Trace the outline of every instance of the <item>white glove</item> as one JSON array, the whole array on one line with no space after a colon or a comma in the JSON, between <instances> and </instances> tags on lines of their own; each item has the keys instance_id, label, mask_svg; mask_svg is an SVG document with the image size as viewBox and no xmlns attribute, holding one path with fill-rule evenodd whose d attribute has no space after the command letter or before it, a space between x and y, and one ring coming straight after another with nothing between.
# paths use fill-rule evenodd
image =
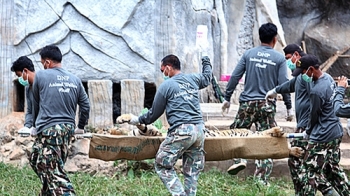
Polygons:
<instances>
[{"instance_id":1,"label":"white glove","mask_svg":"<svg viewBox=\"0 0 350 196\"><path fill-rule=\"evenodd\" d=\"M224 115L225 109L227 114L229 111L230 106L230 102L229 102L225 100L224 101L222 107L222 115Z\"/></svg>"},{"instance_id":2,"label":"white glove","mask_svg":"<svg viewBox=\"0 0 350 196\"><path fill-rule=\"evenodd\" d=\"M74 134L84 134L84 129L81 129L77 127L74 132Z\"/></svg>"},{"instance_id":3,"label":"white glove","mask_svg":"<svg viewBox=\"0 0 350 196\"><path fill-rule=\"evenodd\" d=\"M277 93L275 88L274 88L270 90L269 90L266 95L265 98L266 100L273 99L277 97Z\"/></svg>"},{"instance_id":4,"label":"white glove","mask_svg":"<svg viewBox=\"0 0 350 196\"><path fill-rule=\"evenodd\" d=\"M37 135L37 131L35 127L32 127L30 128L31 132L31 136L36 136Z\"/></svg>"},{"instance_id":5,"label":"white glove","mask_svg":"<svg viewBox=\"0 0 350 196\"><path fill-rule=\"evenodd\" d=\"M18 130L18 134L29 135L31 134L31 128L25 127L22 128Z\"/></svg>"},{"instance_id":6,"label":"white glove","mask_svg":"<svg viewBox=\"0 0 350 196\"><path fill-rule=\"evenodd\" d=\"M309 140L310 135L307 134L305 130L303 133L303 139L305 140Z\"/></svg>"},{"instance_id":7,"label":"white glove","mask_svg":"<svg viewBox=\"0 0 350 196\"><path fill-rule=\"evenodd\" d=\"M139 121L139 117L132 114L130 114L131 118L130 119L129 124L133 125L137 125L140 124Z\"/></svg>"},{"instance_id":8,"label":"white glove","mask_svg":"<svg viewBox=\"0 0 350 196\"><path fill-rule=\"evenodd\" d=\"M294 116L292 113L292 109L287 109L287 115L285 119L287 120L285 121L292 121Z\"/></svg>"}]
</instances>

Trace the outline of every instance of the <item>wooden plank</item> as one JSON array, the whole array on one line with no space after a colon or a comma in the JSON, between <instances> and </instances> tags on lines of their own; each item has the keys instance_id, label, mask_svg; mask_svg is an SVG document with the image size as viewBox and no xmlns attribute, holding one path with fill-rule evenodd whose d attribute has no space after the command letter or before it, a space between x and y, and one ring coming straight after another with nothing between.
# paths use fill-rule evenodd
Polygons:
<instances>
[{"instance_id":1,"label":"wooden plank","mask_svg":"<svg viewBox=\"0 0 350 196\"><path fill-rule=\"evenodd\" d=\"M306 53L307 53L305 41L301 41L303 51Z\"/></svg>"},{"instance_id":2,"label":"wooden plank","mask_svg":"<svg viewBox=\"0 0 350 196\"><path fill-rule=\"evenodd\" d=\"M350 55L339 55L339 58L350 58Z\"/></svg>"},{"instance_id":3,"label":"wooden plank","mask_svg":"<svg viewBox=\"0 0 350 196\"><path fill-rule=\"evenodd\" d=\"M327 72L328 69L335 63L339 56L340 55L344 54L346 52L350 49L350 47L347 47L340 51L337 51L329 58L322 64L321 63L320 68L323 72Z\"/></svg>"}]
</instances>

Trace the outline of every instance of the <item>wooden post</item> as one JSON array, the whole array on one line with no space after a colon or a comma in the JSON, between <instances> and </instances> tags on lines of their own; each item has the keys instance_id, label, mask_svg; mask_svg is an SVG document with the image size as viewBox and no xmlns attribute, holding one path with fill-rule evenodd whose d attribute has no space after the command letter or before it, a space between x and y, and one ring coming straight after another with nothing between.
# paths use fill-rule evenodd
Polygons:
<instances>
[{"instance_id":1,"label":"wooden post","mask_svg":"<svg viewBox=\"0 0 350 196\"><path fill-rule=\"evenodd\" d=\"M102 129L106 129L114 127L113 122L113 113L112 92L113 88L112 87L112 81L108 80L89 80L88 83L88 91L90 103L90 112L89 125L93 126L95 128Z\"/></svg>"},{"instance_id":2,"label":"wooden post","mask_svg":"<svg viewBox=\"0 0 350 196\"><path fill-rule=\"evenodd\" d=\"M305 41L301 41L302 45L302 48L305 53L307 53L306 46L306 45Z\"/></svg>"},{"instance_id":3,"label":"wooden post","mask_svg":"<svg viewBox=\"0 0 350 196\"><path fill-rule=\"evenodd\" d=\"M121 80L121 114L125 114L129 113L133 114L137 116L140 115L141 111L144 107L145 91L144 82L143 80L129 79L124 79L126 80Z\"/></svg>"}]
</instances>

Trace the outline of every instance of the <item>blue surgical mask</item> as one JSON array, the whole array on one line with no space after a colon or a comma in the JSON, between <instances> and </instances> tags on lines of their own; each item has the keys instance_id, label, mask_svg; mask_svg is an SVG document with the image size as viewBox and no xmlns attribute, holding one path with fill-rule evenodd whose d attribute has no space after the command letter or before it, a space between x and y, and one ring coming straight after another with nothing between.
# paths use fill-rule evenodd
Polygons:
<instances>
[{"instance_id":1,"label":"blue surgical mask","mask_svg":"<svg viewBox=\"0 0 350 196\"><path fill-rule=\"evenodd\" d=\"M170 78L170 77L165 75L165 71L167 67L166 67L163 72L163 79L166 80Z\"/></svg>"},{"instance_id":2,"label":"blue surgical mask","mask_svg":"<svg viewBox=\"0 0 350 196\"><path fill-rule=\"evenodd\" d=\"M294 71L296 68L295 62L294 64L291 59L293 58L291 58L287 60L286 63L289 69L291 69L291 71Z\"/></svg>"},{"instance_id":3,"label":"blue surgical mask","mask_svg":"<svg viewBox=\"0 0 350 196\"><path fill-rule=\"evenodd\" d=\"M22 85L26 87L27 86L29 86L28 76L27 74L27 78L25 81L23 78L23 73L25 72L22 72L22 76L18 78L18 82Z\"/></svg>"},{"instance_id":4,"label":"blue surgical mask","mask_svg":"<svg viewBox=\"0 0 350 196\"><path fill-rule=\"evenodd\" d=\"M313 72L311 76L311 77L307 75L307 73L309 69L309 67L306 72L303 74L302 73L302 78L304 81L310 83L308 82L312 82L313 76Z\"/></svg>"}]
</instances>

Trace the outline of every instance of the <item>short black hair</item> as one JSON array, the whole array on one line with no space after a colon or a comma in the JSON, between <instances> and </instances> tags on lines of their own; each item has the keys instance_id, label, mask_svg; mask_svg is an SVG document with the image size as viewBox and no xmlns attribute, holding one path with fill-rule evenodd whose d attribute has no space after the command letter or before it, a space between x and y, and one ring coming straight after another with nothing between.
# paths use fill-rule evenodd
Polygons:
<instances>
[{"instance_id":1,"label":"short black hair","mask_svg":"<svg viewBox=\"0 0 350 196\"><path fill-rule=\"evenodd\" d=\"M31 71L34 72L35 72L34 64L33 63L31 59L30 59L26 56L22 56L17 59L17 60L13 62L11 69L12 72L20 71L23 72L24 68L26 68Z\"/></svg>"},{"instance_id":2,"label":"short black hair","mask_svg":"<svg viewBox=\"0 0 350 196\"><path fill-rule=\"evenodd\" d=\"M264 43L271 43L276 35L277 35L277 26L272 23L266 23L262 25L261 26L259 29L259 37L261 42Z\"/></svg>"},{"instance_id":3,"label":"short black hair","mask_svg":"<svg viewBox=\"0 0 350 196\"><path fill-rule=\"evenodd\" d=\"M164 65L171 65L174 69L181 70L181 66L179 58L176 56L171 54L166 56L161 60L163 66Z\"/></svg>"},{"instance_id":4,"label":"short black hair","mask_svg":"<svg viewBox=\"0 0 350 196\"><path fill-rule=\"evenodd\" d=\"M304 53L300 46L296 44L288 44L283 50L285 54L285 55L289 54L293 55L296 50L300 55L301 56L305 56L306 53Z\"/></svg>"},{"instance_id":5,"label":"short black hair","mask_svg":"<svg viewBox=\"0 0 350 196\"><path fill-rule=\"evenodd\" d=\"M56 62L60 63L62 59L62 54L60 50L57 46L53 45L48 45L41 49L40 53L39 53L42 59L49 59Z\"/></svg>"}]
</instances>

